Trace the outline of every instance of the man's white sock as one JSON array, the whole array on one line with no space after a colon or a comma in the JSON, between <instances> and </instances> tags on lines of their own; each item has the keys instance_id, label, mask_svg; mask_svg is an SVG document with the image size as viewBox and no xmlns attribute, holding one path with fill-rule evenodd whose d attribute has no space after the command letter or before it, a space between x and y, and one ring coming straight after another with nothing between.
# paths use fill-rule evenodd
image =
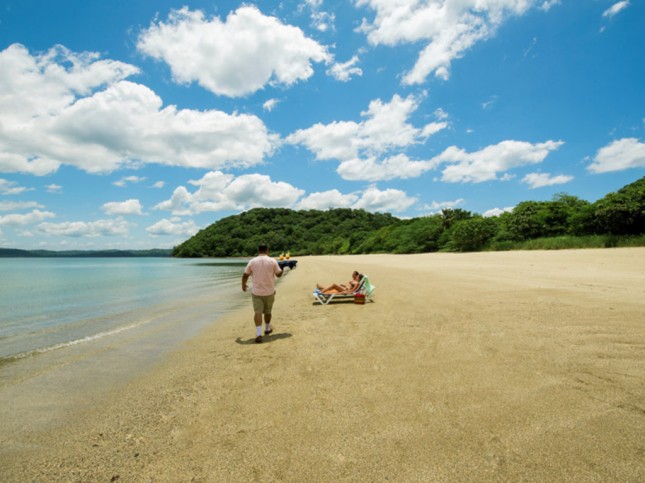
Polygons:
<instances>
[{"instance_id":1,"label":"man's white sock","mask_svg":"<svg viewBox=\"0 0 645 483\"><path fill-rule=\"evenodd\" d=\"M262 327L260 326L256 326L256 336L261 336L262 334Z\"/></svg>"},{"instance_id":2,"label":"man's white sock","mask_svg":"<svg viewBox=\"0 0 645 483\"><path fill-rule=\"evenodd\" d=\"M269 323L267 323L265 329L266 331L270 331L271 329L271 324Z\"/></svg>"}]
</instances>

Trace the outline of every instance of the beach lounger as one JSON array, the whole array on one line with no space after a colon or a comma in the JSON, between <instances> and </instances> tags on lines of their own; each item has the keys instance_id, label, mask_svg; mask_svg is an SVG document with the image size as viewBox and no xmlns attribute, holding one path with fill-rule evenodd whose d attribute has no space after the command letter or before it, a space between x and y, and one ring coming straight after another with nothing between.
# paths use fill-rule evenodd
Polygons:
<instances>
[{"instance_id":1,"label":"beach lounger","mask_svg":"<svg viewBox=\"0 0 645 483\"><path fill-rule=\"evenodd\" d=\"M317 289L312 293L315 299L314 303L318 302L323 305L327 305L333 301L350 300L354 300L355 294L363 294L366 301L372 301L371 296L375 288L375 287L370 281L368 277L364 275L356 289L352 292L334 293L326 294Z\"/></svg>"}]
</instances>

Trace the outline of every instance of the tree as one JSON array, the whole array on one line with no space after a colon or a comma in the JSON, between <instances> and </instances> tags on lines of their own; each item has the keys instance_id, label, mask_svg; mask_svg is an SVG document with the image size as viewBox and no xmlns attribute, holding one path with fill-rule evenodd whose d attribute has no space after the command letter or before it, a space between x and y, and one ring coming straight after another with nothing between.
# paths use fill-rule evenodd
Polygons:
<instances>
[{"instance_id":1,"label":"tree","mask_svg":"<svg viewBox=\"0 0 645 483\"><path fill-rule=\"evenodd\" d=\"M579 233L585 231L581 223L585 221L586 211L590 203L575 196L568 195L564 193L559 193L553 196L553 200L546 205L546 212L544 220L547 226L547 232L549 236L554 236Z\"/></svg>"},{"instance_id":2,"label":"tree","mask_svg":"<svg viewBox=\"0 0 645 483\"><path fill-rule=\"evenodd\" d=\"M369 213L363 210L342 209L296 211L282 208L257 208L217 221L173 249L173 256L194 257L253 256L260 242L269 243L274 253L288 250L294 255L344 253L371 253L375 252L408 253L429 252L444 249L462 251L483 249L493 238L498 242L509 242L564 235L606 234L625 235L645 233L645 176L639 180L591 204L574 196L559 193L550 201L525 201L518 204L511 213L503 213L499 217L485 218L462 209L444 209L440 214L404 220L398 219L389 214Z\"/></svg>"},{"instance_id":3,"label":"tree","mask_svg":"<svg viewBox=\"0 0 645 483\"><path fill-rule=\"evenodd\" d=\"M473 214L469 211L458 208L454 209L450 208L445 208L441 210L440 216L442 220L443 229L446 230L450 228L455 222L468 219L473 217Z\"/></svg>"},{"instance_id":4,"label":"tree","mask_svg":"<svg viewBox=\"0 0 645 483\"><path fill-rule=\"evenodd\" d=\"M453 226L450 235L450 246L453 250L462 252L469 251L477 251L483 249L495 235L498 229L497 220L493 218L476 217L469 219L460 221Z\"/></svg>"},{"instance_id":5,"label":"tree","mask_svg":"<svg viewBox=\"0 0 645 483\"><path fill-rule=\"evenodd\" d=\"M645 176L639 180L622 188L614 193L610 193L593 204L593 222L597 232L617 235L638 234L645 232Z\"/></svg>"},{"instance_id":6,"label":"tree","mask_svg":"<svg viewBox=\"0 0 645 483\"><path fill-rule=\"evenodd\" d=\"M211 225L193 237L176 247L173 252L175 256L201 257L252 256L256 252L258 244L262 242L270 245L272 252L291 251L292 255L307 254L346 253L367 238L372 233L381 228L402 222L388 214L369 213L363 210L335 209L324 211L315 210L299 211L277 208L256 208L240 214L224 218Z\"/></svg>"},{"instance_id":7,"label":"tree","mask_svg":"<svg viewBox=\"0 0 645 483\"><path fill-rule=\"evenodd\" d=\"M504 220L506 224L505 229L511 239L517 241L521 241L540 237L548 235L546 220L546 206L545 202L526 201L518 204L509 215Z\"/></svg>"}]
</instances>

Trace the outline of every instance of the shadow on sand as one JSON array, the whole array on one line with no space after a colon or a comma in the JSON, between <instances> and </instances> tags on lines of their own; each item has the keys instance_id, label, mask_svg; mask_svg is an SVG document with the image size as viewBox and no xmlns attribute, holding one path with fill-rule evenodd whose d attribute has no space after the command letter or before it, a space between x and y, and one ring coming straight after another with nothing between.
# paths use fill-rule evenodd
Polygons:
<instances>
[{"instance_id":1,"label":"shadow on sand","mask_svg":"<svg viewBox=\"0 0 645 483\"><path fill-rule=\"evenodd\" d=\"M278 340L285 339L292 337L292 333L279 333L277 334L264 335L262 343L266 343L271 342ZM245 339L238 337L235 342L242 345L252 345L256 344L255 338Z\"/></svg>"}]
</instances>

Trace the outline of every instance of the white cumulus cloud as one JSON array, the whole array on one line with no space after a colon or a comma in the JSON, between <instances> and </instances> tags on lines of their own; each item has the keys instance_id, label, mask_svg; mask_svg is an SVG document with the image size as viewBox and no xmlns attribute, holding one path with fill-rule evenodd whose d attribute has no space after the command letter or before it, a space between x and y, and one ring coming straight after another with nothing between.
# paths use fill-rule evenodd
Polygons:
<instances>
[{"instance_id":1,"label":"white cumulus cloud","mask_svg":"<svg viewBox=\"0 0 645 483\"><path fill-rule=\"evenodd\" d=\"M541 163L551 152L558 149L563 143L562 141L549 141L534 144L521 141L507 140L494 145L488 146L478 151L469 153L462 149L452 146L448 148L434 159L435 162L449 164L442 171L442 180L446 182L466 182L477 183L499 179L498 176L506 174L506 171L523 166Z\"/></svg>"},{"instance_id":2,"label":"white cumulus cloud","mask_svg":"<svg viewBox=\"0 0 645 483\"><path fill-rule=\"evenodd\" d=\"M42 223L37 226L38 231L46 235L72 237L73 238L88 237L93 238L102 236L113 237L123 237L128 235L129 231L127 222L121 218L112 220L110 219L99 220L88 222L79 221L75 222L50 223L48 222Z\"/></svg>"},{"instance_id":3,"label":"white cumulus cloud","mask_svg":"<svg viewBox=\"0 0 645 483\"><path fill-rule=\"evenodd\" d=\"M41 54L32 56L22 44L12 44L0 53L0 88L3 95L0 96L0 111L2 115L25 121L35 116L44 116L58 113L68 107L78 97L87 96L103 86L115 83L139 72L137 67L114 60L101 60L97 53L75 53L62 46L58 45Z\"/></svg>"},{"instance_id":4,"label":"white cumulus cloud","mask_svg":"<svg viewBox=\"0 0 645 483\"><path fill-rule=\"evenodd\" d=\"M268 100L263 103L263 109L269 112L270 112L277 106L280 101L277 99L273 98Z\"/></svg>"},{"instance_id":5,"label":"white cumulus cloud","mask_svg":"<svg viewBox=\"0 0 645 483\"><path fill-rule=\"evenodd\" d=\"M332 67L327 70L327 74L333 76L337 80L344 82L348 82L354 76L361 76L363 73L362 69L356 66L359 61L358 55L354 55L349 61L342 63L336 63L332 65Z\"/></svg>"},{"instance_id":6,"label":"white cumulus cloud","mask_svg":"<svg viewBox=\"0 0 645 483\"><path fill-rule=\"evenodd\" d=\"M309 128L296 131L286 138L287 143L303 145L313 153L318 160L336 160L340 162L338 172L344 179L373 181L386 179L415 177L434 166L431 162L410 160L402 151L414 145L425 142L428 137L447 127L447 122L432 122L418 129L407 121L419 105L420 99L413 96L405 98L394 95L390 102L384 102L378 99L371 102L367 111L360 113L364 119L360 122L348 121L336 121L326 125L319 123Z\"/></svg>"},{"instance_id":7,"label":"white cumulus cloud","mask_svg":"<svg viewBox=\"0 0 645 483\"><path fill-rule=\"evenodd\" d=\"M462 198L458 198L460 199L449 201L442 201L440 202L434 201L430 204L423 207L423 209L427 211L432 214L440 212L443 209L453 209L457 207L465 205L465 200Z\"/></svg>"},{"instance_id":8,"label":"white cumulus cloud","mask_svg":"<svg viewBox=\"0 0 645 483\"><path fill-rule=\"evenodd\" d=\"M409 197L404 191L393 189L380 190L375 186L370 186L366 190L347 194L344 194L335 189L323 192L318 192L312 193L304 198L297 204L296 209L312 209L325 210L333 208L343 208L362 209L372 212L402 212L406 210L417 201L415 197Z\"/></svg>"},{"instance_id":9,"label":"white cumulus cloud","mask_svg":"<svg viewBox=\"0 0 645 483\"><path fill-rule=\"evenodd\" d=\"M332 208L352 208L359 199L358 195L353 193L347 194L343 194L335 189L324 191L325 192L315 192L310 194L298 202L296 208L306 210L310 209L325 210Z\"/></svg>"},{"instance_id":10,"label":"white cumulus cloud","mask_svg":"<svg viewBox=\"0 0 645 483\"><path fill-rule=\"evenodd\" d=\"M241 175L234 179L224 190L224 195L239 206L248 207L272 207L291 206L305 192L285 182L277 181L272 181L269 176L257 174Z\"/></svg>"},{"instance_id":11,"label":"white cumulus cloud","mask_svg":"<svg viewBox=\"0 0 645 483\"><path fill-rule=\"evenodd\" d=\"M449 114L442 108L437 108L434 112L435 117L439 120L445 120L449 118Z\"/></svg>"},{"instance_id":12,"label":"white cumulus cloud","mask_svg":"<svg viewBox=\"0 0 645 483\"><path fill-rule=\"evenodd\" d=\"M29 190L30 189L18 185L18 183L4 179L0 178L0 194L5 195L17 195Z\"/></svg>"},{"instance_id":13,"label":"white cumulus cloud","mask_svg":"<svg viewBox=\"0 0 645 483\"><path fill-rule=\"evenodd\" d=\"M29 213L23 214L9 214L0 216L0 225L15 226L23 226L38 223L46 219L55 217L55 214L50 212L35 209Z\"/></svg>"},{"instance_id":14,"label":"white cumulus cloud","mask_svg":"<svg viewBox=\"0 0 645 483\"><path fill-rule=\"evenodd\" d=\"M140 177L136 176L132 175L134 176L129 176L123 177L119 180L115 181L113 184L116 186L121 187L125 187L128 183L134 184L139 183L145 181L146 177Z\"/></svg>"},{"instance_id":15,"label":"white cumulus cloud","mask_svg":"<svg viewBox=\"0 0 645 483\"><path fill-rule=\"evenodd\" d=\"M618 2L614 4L609 8L603 12L603 17L606 17L611 18L629 6L629 2L628 0L624 0Z\"/></svg>"},{"instance_id":16,"label":"white cumulus cloud","mask_svg":"<svg viewBox=\"0 0 645 483\"><path fill-rule=\"evenodd\" d=\"M260 163L272 150L277 137L269 134L263 122L255 116L211 110L180 110L173 106L164 107L161 99L146 86L128 81L123 78L138 72L137 68L119 62L99 60L97 54L75 54L61 47L56 48L45 54L33 56L22 46L15 44L0 52L0 125L0 172L18 172L43 175L56 171L61 164L71 165L91 173L107 173L124 166L138 166L149 163L198 168L247 167Z\"/></svg>"},{"instance_id":17,"label":"white cumulus cloud","mask_svg":"<svg viewBox=\"0 0 645 483\"><path fill-rule=\"evenodd\" d=\"M632 168L641 168L645 167L645 143L635 138L624 138L615 141L604 147L599 149L592 163L588 166L588 170L594 173L602 173L616 171L620 171Z\"/></svg>"},{"instance_id":18,"label":"white cumulus cloud","mask_svg":"<svg viewBox=\"0 0 645 483\"><path fill-rule=\"evenodd\" d=\"M493 208L488 210L484 212L482 216L487 217L493 217L498 216L506 212L512 212L514 208L515 207L507 207L503 208Z\"/></svg>"},{"instance_id":19,"label":"white cumulus cloud","mask_svg":"<svg viewBox=\"0 0 645 483\"><path fill-rule=\"evenodd\" d=\"M275 207L299 209L312 209L347 208L364 209L368 211L385 211L402 212L416 202L416 198L410 197L403 191L394 189L379 190L376 186L370 186L367 190L344 194L335 189L322 192L315 192L305 196L305 191L287 183L274 181L268 176L257 174L242 175L238 177L213 170L200 179L188 182L198 188L192 193L185 186L177 186L170 199L157 204L154 209L168 211L175 216L193 215L205 212L230 211L243 211L256 207Z\"/></svg>"},{"instance_id":20,"label":"white cumulus cloud","mask_svg":"<svg viewBox=\"0 0 645 483\"><path fill-rule=\"evenodd\" d=\"M565 175L559 175L553 176L547 173L530 173L525 175L521 182L529 185L532 189L554 185L565 184L573 180L573 176Z\"/></svg>"},{"instance_id":21,"label":"white cumulus cloud","mask_svg":"<svg viewBox=\"0 0 645 483\"><path fill-rule=\"evenodd\" d=\"M549 10L544 6L553 4L553 1L543 2L536 0L428 0L424 1L412 0L358 0L356 5L370 7L376 13L373 21L364 20L359 30L367 34L370 44L393 46L405 43L420 44L424 45L413 68L404 75L403 83L409 85L423 83L432 72L437 78L448 79L451 65L454 60L460 58L477 43L493 36L502 24L512 17L524 15L532 6L541 3L543 10Z\"/></svg>"},{"instance_id":22,"label":"white cumulus cloud","mask_svg":"<svg viewBox=\"0 0 645 483\"><path fill-rule=\"evenodd\" d=\"M436 167L438 163L432 160L425 160L417 161L409 159L407 155L403 154L399 154L394 156L378 160L374 157L362 159L357 158L341 162L337 170L338 174L344 179L349 180L381 181L396 178L404 179L417 177L427 171Z\"/></svg>"},{"instance_id":23,"label":"white cumulus cloud","mask_svg":"<svg viewBox=\"0 0 645 483\"><path fill-rule=\"evenodd\" d=\"M175 189L171 198L156 205L156 209L169 211L176 215L186 215L207 212L214 212L228 210L245 210L257 207L292 207L305 192L285 182L272 181L269 176L257 174L249 174L236 177L217 171L208 173L198 180L189 183L199 188L192 193L182 186Z\"/></svg>"},{"instance_id":24,"label":"white cumulus cloud","mask_svg":"<svg viewBox=\"0 0 645 483\"><path fill-rule=\"evenodd\" d=\"M173 192L171 198L159 203L155 207L155 209L160 210L168 211L176 215L181 216L193 213L190 210L192 203L193 196L184 186L178 186Z\"/></svg>"},{"instance_id":25,"label":"white cumulus cloud","mask_svg":"<svg viewBox=\"0 0 645 483\"><path fill-rule=\"evenodd\" d=\"M138 199L130 199L123 202L110 202L106 203L102 206L102 210L109 215L142 215L142 205Z\"/></svg>"},{"instance_id":26,"label":"white cumulus cloud","mask_svg":"<svg viewBox=\"0 0 645 483\"><path fill-rule=\"evenodd\" d=\"M335 14L321 10L323 2L322 0L305 0L305 5L309 7L311 11L311 23L314 28L321 32L325 32L335 29Z\"/></svg>"},{"instance_id":27,"label":"white cumulus cloud","mask_svg":"<svg viewBox=\"0 0 645 483\"><path fill-rule=\"evenodd\" d=\"M43 206L36 202L32 202L28 201L24 202L4 201L0 201L0 211L13 211L21 209L38 208L43 208Z\"/></svg>"},{"instance_id":28,"label":"white cumulus cloud","mask_svg":"<svg viewBox=\"0 0 645 483\"><path fill-rule=\"evenodd\" d=\"M544 11L548 11L553 7L557 5L560 5L561 1L562 0L545 0L539 7L540 9Z\"/></svg>"},{"instance_id":29,"label":"white cumulus cloud","mask_svg":"<svg viewBox=\"0 0 645 483\"><path fill-rule=\"evenodd\" d=\"M48 193L61 194L63 191L63 187L59 185L55 184L50 184L45 187Z\"/></svg>"},{"instance_id":30,"label":"white cumulus cloud","mask_svg":"<svg viewBox=\"0 0 645 483\"><path fill-rule=\"evenodd\" d=\"M223 21L218 18L207 19L201 11L192 11L186 7L171 12L167 22L158 21L141 33L137 46L140 51L169 65L175 81L185 84L195 82L215 94L236 97L248 95L261 89L268 84L289 86L299 81L306 80L314 74L312 63L328 62L332 59L324 46L306 36L301 29L283 23L275 17L263 15L256 6L241 6Z\"/></svg>"},{"instance_id":31,"label":"white cumulus cloud","mask_svg":"<svg viewBox=\"0 0 645 483\"><path fill-rule=\"evenodd\" d=\"M171 235L176 236L185 236L189 237L194 235L200 230L193 220L182 222L175 220L162 219L158 222L146 228L146 231L153 236L167 236Z\"/></svg>"},{"instance_id":32,"label":"white cumulus cloud","mask_svg":"<svg viewBox=\"0 0 645 483\"><path fill-rule=\"evenodd\" d=\"M364 209L371 212L402 212L406 210L418 200L414 197L410 197L403 191L395 189L390 189L380 190L374 186L364 191L359 201L355 204L354 208Z\"/></svg>"}]
</instances>

